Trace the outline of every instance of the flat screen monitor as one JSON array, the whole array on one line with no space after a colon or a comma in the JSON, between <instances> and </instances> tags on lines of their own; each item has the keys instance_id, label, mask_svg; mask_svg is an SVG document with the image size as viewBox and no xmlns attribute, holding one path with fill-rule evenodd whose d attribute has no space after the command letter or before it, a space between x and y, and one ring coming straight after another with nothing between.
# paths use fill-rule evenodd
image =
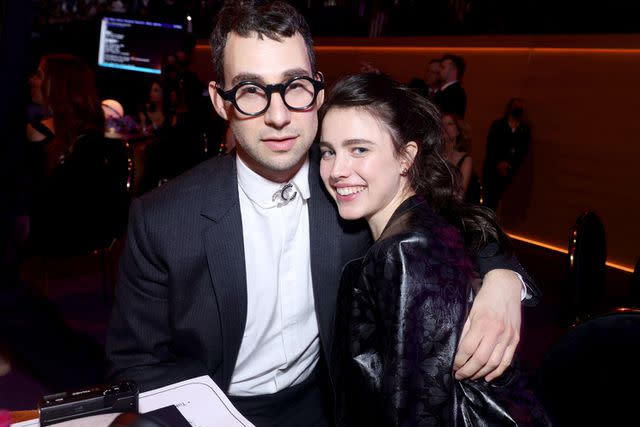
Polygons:
<instances>
[{"instance_id":1,"label":"flat screen monitor","mask_svg":"<svg viewBox=\"0 0 640 427\"><path fill-rule=\"evenodd\" d=\"M98 56L98 65L102 67L155 74L160 74L164 57L169 54L173 54L184 46L185 36L183 25L174 23L158 22L118 17L103 17L101 23Z\"/></svg>"}]
</instances>

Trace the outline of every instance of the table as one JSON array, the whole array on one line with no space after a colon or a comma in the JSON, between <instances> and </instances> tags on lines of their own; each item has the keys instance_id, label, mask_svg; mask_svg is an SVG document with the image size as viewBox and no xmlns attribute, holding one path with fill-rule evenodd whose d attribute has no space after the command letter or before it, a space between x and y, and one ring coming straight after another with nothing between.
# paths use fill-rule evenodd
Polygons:
<instances>
[{"instance_id":1,"label":"table","mask_svg":"<svg viewBox=\"0 0 640 427\"><path fill-rule=\"evenodd\" d=\"M11 411L11 421L12 423L16 423L38 418L39 414L37 410L25 410L21 411Z\"/></svg>"}]
</instances>

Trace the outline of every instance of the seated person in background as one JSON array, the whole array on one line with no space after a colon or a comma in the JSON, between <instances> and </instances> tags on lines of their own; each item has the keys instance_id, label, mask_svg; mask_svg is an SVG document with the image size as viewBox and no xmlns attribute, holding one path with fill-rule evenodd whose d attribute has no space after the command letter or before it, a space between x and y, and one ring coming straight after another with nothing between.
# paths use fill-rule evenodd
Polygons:
<instances>
[{"instance_id":1,"label":"seated person in background","mask_svg":"<svg viewBox=\"0 0 640 427\"><path fill-rule=\"evenodd\" d=\"M147 99L138 113L141 128L144 133L158 135L164 132L176 123L172 99L175 98L175 88L170 85L166 79L156 79L151 83Z\"/></svg>"},{"instance_id":2,"label":"seated person in background","mask_svg":"<svg viewBox=\"0 0 640 427\"><path fill-rule=\"evenodd\" d=\"M462 204L455 190L457 175L451 173L444 157L441 125L437 108L410 89L381 74L361 74L344 78L333 87L320 111L321 176L327 190L335 200L341 217L348 220L366 219L375 242L363 257L350 262L343 270L340 292L338 297L332 363L337 392L338 424L343 425L391 426L410 425L476 426L483 425L549 425L544 411L532 393L524 388L516 368L509 368L502 378L490 383L481 378L454 380L454 356L478 283L478 269L465 247L465 242L477 256L477 249L494 242L508 247L508 237L500 230L491 211L481 207Z\"/></svg>"},{"instance_id":3,"label":"seated person in background","mask_svg":"<svg viewBox=\"0 0 640 427\"><path fill-rule=\"evenodd\" d=\"M29 212L29 242L31 250L40 253L85 253L104 243L112 236L123 230L127 215L128 197L126 190L126 177L128 172L127 155L123 148L109 143L104 139L104 115L100 102L93 71L79 57L63 54L44 56L35 75L30 80L34 101L42 103L46 112L51 110L51 116L40 122L27 125L28 149L32 188ZM119 178L123 179L121 188Z\"/></svg>"}]
</instances>

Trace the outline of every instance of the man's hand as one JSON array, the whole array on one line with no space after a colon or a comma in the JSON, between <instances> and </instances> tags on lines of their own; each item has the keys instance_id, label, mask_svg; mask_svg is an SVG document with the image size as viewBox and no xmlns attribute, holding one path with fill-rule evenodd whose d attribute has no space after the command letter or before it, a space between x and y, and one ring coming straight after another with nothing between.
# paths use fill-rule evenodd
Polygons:
<instances>
[{"instance_id":1,"label":"man's hand","mask_svg":"<svg viewBox=\"0 0 640 427\"><path fill-rule=\"evenodd\" d=\"M521 316L521 297L522 285L513 270L495 269L485 275L482 285L474 301L468 318L464 326L454 362L455 379L471 378L476 379L484 377L488 382L500 376L510 364L520 338Z\"/></svg>"}]
</instances>

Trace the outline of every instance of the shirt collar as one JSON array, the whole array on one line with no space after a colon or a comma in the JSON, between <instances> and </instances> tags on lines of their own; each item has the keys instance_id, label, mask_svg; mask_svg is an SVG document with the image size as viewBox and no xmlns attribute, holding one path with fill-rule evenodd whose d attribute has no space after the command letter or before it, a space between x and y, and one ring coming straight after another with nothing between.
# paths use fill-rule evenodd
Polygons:
<instances>
[{"instance_id":1,"label":"shirt collar","mask_svg":"<svg viewBox=\"0 0 640 427\"><path fill-rule=\"evenodd\" d=\"M441 91L454 84L458 82L458 80L453 80L455 81L448 82L442 85L440 89L439 90Z\"/></svg>"},{"instance_id":2,"label":"shirt collar","mask_svg":"<svg viewBox=\"0 0 640 427\"><path fill-rule=\"evenodd\" d=\"M238 182L239 186L249 199L258 205L263 208L271 208L277 206L277 200L273 201L273 196L276 191L281 190L286 183L277 183L269 180L259 175L251 169L236 155ZM300 169L292 179L288 181L294 185L296 191L307 201L310 197L310 192L308 174L309 176L309 159L308 156Z\"/></svg>"}]
</instances>

